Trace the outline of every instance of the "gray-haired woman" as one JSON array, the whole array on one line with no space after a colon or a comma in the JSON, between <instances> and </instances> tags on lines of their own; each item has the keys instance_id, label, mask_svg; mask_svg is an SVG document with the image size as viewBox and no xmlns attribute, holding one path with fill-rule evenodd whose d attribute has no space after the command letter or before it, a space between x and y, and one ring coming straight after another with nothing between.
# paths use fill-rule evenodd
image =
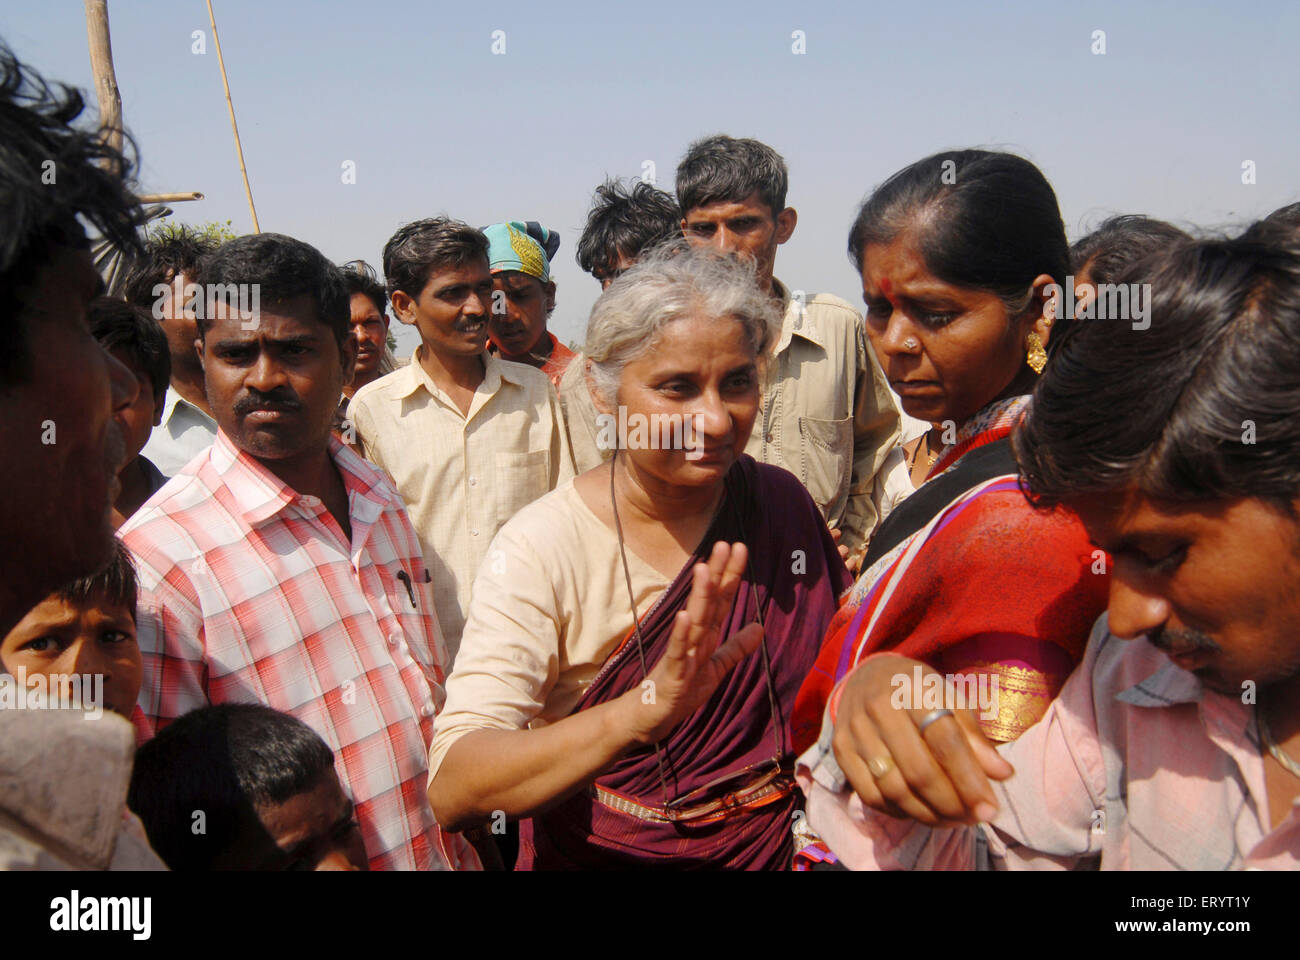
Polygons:
<instances>
[{"instance_id":1,"label":"gray-haired woman","mask_svg":"<svg viewBox=\"0 0 1300 960\"><path fill-rule=\"evenodd\" d=\"M789 867L798 791L791 788L790 710L849 577L816 506L795 476L742 454L759 407L760 366L778 317L754 282L752 268L705 251L668 250L647 258L616 280L593 308L587 336L588 375L607 433L619 443L615 456L520 511L499 533L475 581L468 621L431 748L429 797L441 824L452 830L522 818L520 868L580 868L666 865L763 869Z\"/></svg>"}]
</instances>

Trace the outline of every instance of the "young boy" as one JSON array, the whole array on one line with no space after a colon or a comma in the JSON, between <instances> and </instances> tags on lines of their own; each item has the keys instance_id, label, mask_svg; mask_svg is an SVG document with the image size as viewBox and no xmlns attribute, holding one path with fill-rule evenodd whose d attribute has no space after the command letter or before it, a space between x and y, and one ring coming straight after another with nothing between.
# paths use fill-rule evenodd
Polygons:
<instances>
[{"instance_id":1,"label":"young boy","mask_svg":"<svg viewBox=\"0 0 1300 960\"><path fill-rule=\"evenodd\" d=\"M162 420L171 367L166 337L162 329L144 309L114 298L102 297L92 302L88 309L88 317L93 335L108 352L132 372L139 384L139 391L134 402L117 413L115 417L126 445L127 459L117 476L120 486L112 510L112 525L116 530L168 480L155 465L141 454L153 430Z\"/></svg>"},{"instance_id":2,"label":"young boy","mask_svg":"<svg viewBox=\"0 0 1300 960\"><path fill-rule=\"evenodd\" d=\"M384 268L393 311L401 322L416 326L422 338L410 364L360 389L347 410L366 457L390 474L406 504L431 573L434 608L452 659L458 649L474 576L499 528L518 510L573 476L572 460L555 390L540 369L496 358L485 351L494 289L485 235L461 222L439 217L403 225L384 247Z\"/></svg>"},{"instance_id":3,"label":"young boy","mask_svg":"<svg viewBox=\"0 0 1300 960\"><path fill-rule=\"evenodd\" d=\"M353 804L340 786L331 749L311 728L291 716L260 704L230 703L197 709L176 720L138 750L128 796L128 806L142 819L152 845L172 870L368 870L368 862Z\"/></svg>"},{"instance_id":4,"label":"young boy","mask_svg":"<svg viewBox=\"0 0 1300 960\"><path fill-rule=\"evenodd\" d=\"M48 679L50 699L69 694L72 676L79 676L81 704L104 709L130 719L142 682L142 660L136 637L136 579L129 551L117 540L111 562L102 571L62 587L29 611L0 644L0 668L15 677L30 679L39 675ZM102 690L97 678L102 675Z\"/></svg>"}]
</instances>

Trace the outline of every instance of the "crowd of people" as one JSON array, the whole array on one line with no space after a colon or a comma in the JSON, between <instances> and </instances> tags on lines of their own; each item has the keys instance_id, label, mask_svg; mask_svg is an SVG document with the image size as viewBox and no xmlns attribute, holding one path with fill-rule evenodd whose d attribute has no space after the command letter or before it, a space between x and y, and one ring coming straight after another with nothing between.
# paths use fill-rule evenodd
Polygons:
<instances>
[{"instance_id":1,"label":"crowd of people","mask_svg":"<svg viewBox=\"0 0 1300 960\"><path fill-rule=\"evenodd\" d=\"M478 228L446 216L400 222L382 250L381 272L361 259L336 266L305 240L266 232L220 242L185 227L150 231L134 189L135 161L83 121L80 93L45 81L0 48L0 270L8 348L0 354L0 528L8 545L0 585L0 869L1228 869L1300 867L1300 408L1300 203L1225 235L1120 215L1070 246L1052 185L1029 160L970 148L927 156L892 175L859 206L846 243L866 308L777 279L776 255L798 226L785 161L766 143L716 134L691 143L676 170L675 193L613 179L597 187L576 258L602 289L575 350L550 333L559 233L523 218ZM111 290L93 267L87 230L125 259ZM409 358L388 348L393 319L419 332ZM101 711L62 709L74 689Z\"/></svg>"}]
</instances>

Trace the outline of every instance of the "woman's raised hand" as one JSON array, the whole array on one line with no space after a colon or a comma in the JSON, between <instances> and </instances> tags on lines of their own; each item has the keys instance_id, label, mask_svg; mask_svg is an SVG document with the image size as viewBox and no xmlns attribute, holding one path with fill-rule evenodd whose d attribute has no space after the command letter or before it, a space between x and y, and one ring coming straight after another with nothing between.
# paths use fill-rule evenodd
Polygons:
<instances>
[{"instance_id":1,"label":"woman's raised hand","mask_svg":"<svg viewBox=\"0 0 1300 960\"><path fill-rule=\"evenodd\" d=\"M635 743L647 744L659 741L709 698L729 671L757 648L762 638L762 627L756 623L749 624L719 644L747 563L747 549L743 543L716 542L707 563L697 563L693 570L693 583L685 609L677 613L665 653L651 670L641 688L624 695L629 698L626 714Z\"/></svg>"},{"instance_id":2,"label":"woman's raised hand","mask_svg":"<svg viewBox=\"0 0 1300 960\"><path fill-rule=\"evenodd\" d=\"M837 710L832 744L836 761L865 806L895 817L914 819L929 826L950 826L990 820L998 810L989 778L1004 780L1015 771L984 736L973 710L954 710L920 727L931 711L894 705L899 677L905 677L910 690L918 665L923 677L937 671L901 655L875 656L865 661L846 679Z\"/></svg>"}]
</instances>

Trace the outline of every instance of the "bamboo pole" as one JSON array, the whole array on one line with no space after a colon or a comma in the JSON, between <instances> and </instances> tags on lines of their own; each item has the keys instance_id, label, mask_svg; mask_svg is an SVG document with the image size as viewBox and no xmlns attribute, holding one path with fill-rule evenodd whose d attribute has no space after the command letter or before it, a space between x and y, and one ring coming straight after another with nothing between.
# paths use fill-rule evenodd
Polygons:
<instances>
[{"instance_id":1,"label":"bamboo pole","mask_svg":"<svg viewBox=\"0 0 1300 960\"><path fill-rule=\"evenodd\" d=\"M122 109L120 91L117 84L112 56L107 4L107 0L84 0L90 58L99 108L101 126L106 143L120 154L123 147Z\"/></svg>"},{"instance_id":2,"label":"bamboo pole","mask_svg":"<svg viewBox=\"0 0 1300 960\"><path fill-rule=\"evenodd\" d=\"M216 49L237 152L238 160L249 206L255 233L261 233L248 178L232 100L214 16L211 0L206 0L213 36L214 44Z\"/></svg>"},{"instance_id":3,"label":"bamboo pole","mask_svg":"<svg viewBox=\"0 0 1300 960\"><path fill-rule=\"evenodd\" d=\"M200 192L180 192L137 195L137 198L141 204L170 203L188 201L195 201L204 199L204 195Z\"/></svg>"}]
</instances>

